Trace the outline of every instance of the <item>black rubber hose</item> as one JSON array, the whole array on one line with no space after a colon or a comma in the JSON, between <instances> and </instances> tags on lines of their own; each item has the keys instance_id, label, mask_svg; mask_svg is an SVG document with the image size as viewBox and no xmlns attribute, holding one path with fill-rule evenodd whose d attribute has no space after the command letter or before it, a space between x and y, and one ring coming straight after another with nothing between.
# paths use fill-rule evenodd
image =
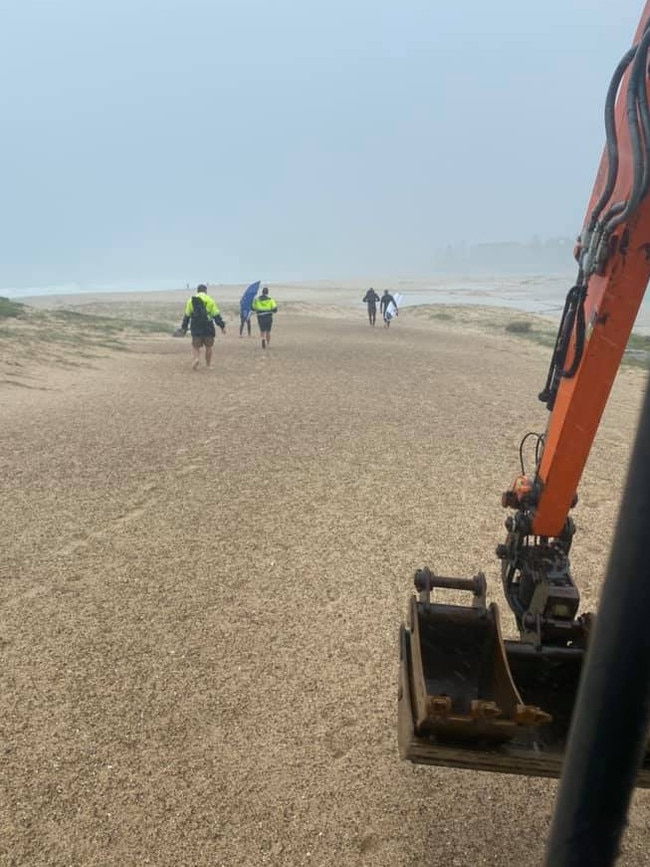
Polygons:
<instances>
[{"instance_id":1,"label":"black rubber hose","mask_svg":"<svg viewBox=\"0 0 650 867\"><path fill-rule=\"evenodd\" d=\"M630 84L626 98L626 110L633 160L633 182L626 209L617 219L619 222L635 211L642 197L644 172L647 162L648 155L645 149L640 127L639 110L639 102L645 99L645 84L648 48L650 44L650 33L646 33L640 44L632 65L630 76Z\"/></svg>"},{"instance_id":2,"label":"black rubber hose","mask_svg":"<svg viewBox=\"0 0 650 867\"><path fill-rule=\"evenodd\" d=\"M645 85L645 80L643 77L640 82L639 92L637 101L641 132L643 140L642 147L645 155L641 197L644 198L648 191L650 184L650 156L649 152L650 140L650 112Z\"/></svg>"},{"instance_id":3,"label":"black rubber hose","mask_svg":"<svg viewBox=\"0 0 650 867\"><path fill-rule=\"evenodd\" d=\"M573 331L576 319L577 311L581 296L584 302L584 287L580 285L574 285L567 294L554 348L544 388L539 395L539 400L547 405L548 409L552 409L562 373L568 349L570 335Z\"/></svg>"},{"instance_id":4,"label":"black rubber hose","mask_svg":"<svg viewBox=\"0 0 650 867\"><path fill-rule=\"evenodd\" d=\"M567 369L562 369L560 373L561 377L566 378L572 378L576 373L582 360L584 350L586 329L584 306L586 294L584 288L579 295L576 309L575 320L575 346L574 357L571 366Z\"/></svg>"},{"instance_id":5,"label":"black rubber hose","mask_svg":"<svg viewBox=\"0 0 650 867\"><path fill-rule=\"evenodd\" d=\"M526 475L526 472L524 456L524 448L529 438L534 437L535 439L535 450L534 454L535 466L537 468L540 459L542 447L544 439L544 435L539 433L540 432L529 431L521 439L519 447L519 455L521 471L521 475Z\"/></svg>"},{"instance_id":6,"label":"black rubber hose","mask_svg":"<svg viewBox=\"0 0 650 867\"><path fill-rule=\"evenodd\" d=\"M617 66L609 86L605 106L605 113L606 144L608 156L608 174L605 187L592 211L587 227L592 231L596 228L597 221L603 208L609 199L614 189L619 163L618 145L615 121L615 106L619 87L626 70L637 55L640 43L639 43L628 50ZM604 221L605 223L624 211L625 202L620 202L615 204L609 209ZM644 37L650 33L650 22L644 27Z\"/></svg>"},{"instance_id":7,"label":"black rubber hose","mask_svg":"<svg viewBox=\"0 0 650 867\"><path fill-rule=\"evenodd\" d=\"M638 46L632 64L626 97L626 115L632 156L633 176L632 187L624 206L619 212L614 215L611 209L604 221L603 229L606 234L611 234L616 227L626 220L636 209L642 197L648 155L644 147L639 122L638 100L642 89L644 95L640 98L645 99L645 87L647 56L650 43L650 31L646 31Z\"/></svg>"},{"instance_id":8,"label":"black rubber hose","mask_svg":"<svg viewBox=\"0 0 650 867\"><path fill-rule=\"evenodd\" d=\"M608 172L605 186L591 213L588 224L588 229L593 230L602 211L612 194L618 172L619 158L617 135L615 121L615 103L621 81L638 48L634 45L624 56L617 66L609 86L607 94L604 113L606 136L606 148L608 159Z\"/></svg>"}]
</instances>

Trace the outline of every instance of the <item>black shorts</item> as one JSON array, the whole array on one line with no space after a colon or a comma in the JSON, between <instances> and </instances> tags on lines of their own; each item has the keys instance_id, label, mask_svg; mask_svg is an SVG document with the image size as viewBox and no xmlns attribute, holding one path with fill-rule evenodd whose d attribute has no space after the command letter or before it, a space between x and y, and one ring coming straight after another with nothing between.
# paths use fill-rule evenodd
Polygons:
<instances>
[{"instance_id":1,"label":"black shorts","mask_svg":"<svg viewBox=\"0 0 650 867\"><path fill-rule=\"evenodd\" d=\"M260 332L268 332L271 330L273 318L273 313L264 313L262 314L258 314L258 323Z\"/></svg>"},{"instance_id":2,"label":"black shorts","mask_svg":"<svg viewBox=\"0 0 650 867\"><path fill-rule=\"evenodd\" d=\"M199 349L204 346L209 347L213 347L216 339L212 336L192 336L192 346L197 349Z\"/></svg>"}]
</instances>

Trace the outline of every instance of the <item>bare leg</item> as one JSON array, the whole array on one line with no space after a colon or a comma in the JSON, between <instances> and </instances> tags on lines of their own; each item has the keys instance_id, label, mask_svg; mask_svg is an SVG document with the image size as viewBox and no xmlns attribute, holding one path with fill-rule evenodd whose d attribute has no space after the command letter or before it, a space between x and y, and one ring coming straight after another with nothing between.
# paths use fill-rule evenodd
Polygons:
<instances>
[{"instance_id":1,"label":"bare leg","mask_svg":"<svg viewBox=\"0 0 650 867\"><path fill-rule=\"evenodd\" d=\"M213 350L213 346L205 346L205 353L206 367L210 368L212 359Z\"/></svg>"},{"instance_id":2,"label":"bare leg","mask_svg":"<svg viewBox=\"0 0 650 867\"><path fill-rule=\"evenodd\" d=\"M192 346L192 354L193 358L192 363L192 369L197 370L200 363L200 348L198 347Z\"/></svg>"},{"instance_id":3,"label":"bare leg","mask_svg":"<svg viewBox=\"0 0 650 867\"><path fill-rule=\"evenodd\" d=\"M268 348L270 346L270 342L271 332L269 331L267 331L265 335L266 336L266 340L267 346Z\"/></svg>"}]
</instances>

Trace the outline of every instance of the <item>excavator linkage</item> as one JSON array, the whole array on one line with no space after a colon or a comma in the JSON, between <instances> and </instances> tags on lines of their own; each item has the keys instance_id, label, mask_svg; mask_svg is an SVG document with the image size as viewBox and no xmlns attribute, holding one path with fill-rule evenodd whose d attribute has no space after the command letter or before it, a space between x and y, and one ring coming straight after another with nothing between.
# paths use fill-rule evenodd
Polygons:
<instances>
[{"instance_id":1,"label":"excavator linkage","mask_svg":"<svg viewBox=\"0 0 650 867\"><path fill-rule=\"evenodd\" d=\"M442 578L425 569L416 573L415 583L420 595L410 597L407 623L400 628L400 667L398 701L398 738L401 757L412 762L532 776L559 778L585 653L584 649L562 646L541 646L502 638L497 605L485 605L485 577L480 573L472 579ZM430 600L434 587L472 591L474 598L472 606L441 604ZM636 785L650 788L650 753L646 754Z\"/></svg>"}]
</instances>

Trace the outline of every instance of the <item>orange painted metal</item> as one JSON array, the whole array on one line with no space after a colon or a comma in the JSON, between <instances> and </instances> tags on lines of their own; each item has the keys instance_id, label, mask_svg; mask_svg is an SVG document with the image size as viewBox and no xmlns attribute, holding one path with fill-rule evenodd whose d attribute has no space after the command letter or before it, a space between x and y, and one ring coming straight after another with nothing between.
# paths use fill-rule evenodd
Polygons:
<instances>
[{"instance_id":1,"label":"orange painted metal","mask_svg":"<svg viewBox=\"0 0 650 867\"><path fill-rule=\"evenodd\" d=\"M650 276L650 195L644 198L629 219L616 228L614 239L617 247L604 266L602 274L592 274L588 280L585 304L586 338L582 359L574 378L562 378L546 431L544 448L537 471L537 478L542 484L542 492L533 514L532 535L555 536L561 532L575 494ZM609 204L627 199L632 185L633 171L629 133L627 128L625 96L630 69L622 80L616 102L615 116L619 153L619 167L617 179ZM604 151L587 211L587 220L605 185L607 173L607 155ZM650 0L647 0L635 38L636 44L650 19ZM569 348L565 365L570 365L575 353L575 334Z\"/></svg>"}]
</instances>

